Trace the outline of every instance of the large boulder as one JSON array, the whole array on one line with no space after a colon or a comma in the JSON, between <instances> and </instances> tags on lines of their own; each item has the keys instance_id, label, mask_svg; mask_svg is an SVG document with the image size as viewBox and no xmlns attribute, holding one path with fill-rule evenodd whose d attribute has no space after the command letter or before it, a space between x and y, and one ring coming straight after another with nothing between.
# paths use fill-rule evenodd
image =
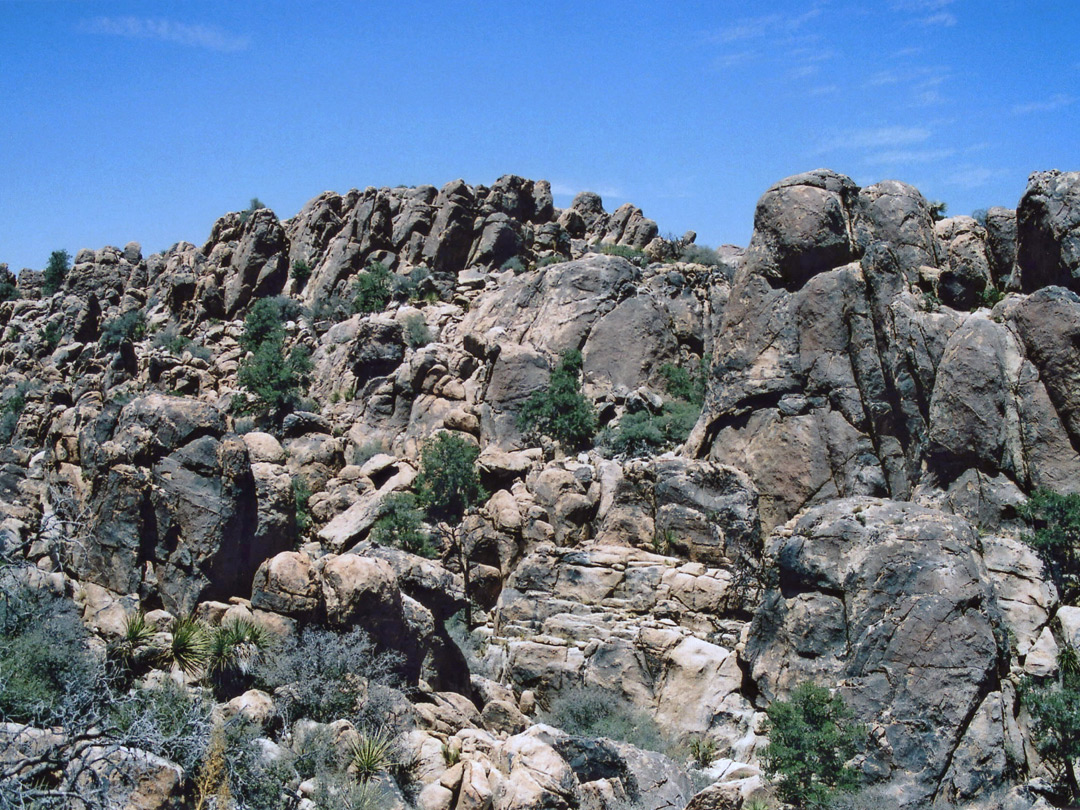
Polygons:
<instances>
[{"instance_id":1,"label":"large boulder","mask_svg":"<svg viewBox=\"0 0 1080 810\"><path fill-rule=\"evenodd\" d=\"M203 600L248 594L253 573L262 561L292 544L288 517L282 514L283 481L269 472L257 486L244 441L226 432L223 415L211 405L189 399L152 394L119 407L109 404L79 435L80 454L88 480L85 503L89 516L88 535L72 548L76 575L120 593L156 594L169 612L186 613ZM260 531L260 488L264 500Z\"/></svg>"},{"instance_id":2,"label":"large boulder","mask_svg":"<svg viewBox=\"0 0 1080 810\"><path fill-rule=\"evenodd\" d=\"M1021 288L1026 292L1032 292L1048 285L1058 285L1080 292L1080 172L1063 172L1054 170L1033 173L1016 211L1017 245L1017 264L1020 271Z\"/></svg>"},{"instance_id":3,"label":"large boulder","mask_svg":"<svg viewBox=\"0 0 1080 810\"><path fill-rule=\"evenodd\" d=\"M1001 686L999 665L1008 658L997 608L974 528L960 518L907 503L861 498L834 501L807 511L789 532L776 533L770 541L769 557L776 569L774 584L754 618L743 656L763 703L784 698L797 685L807 680L838 689L859 720L868 724L871 743L862 769L874 780L887 780L909 802L925 801L936 792L963 737L970 732L969 721ZM1006 774L1001 768L983 774L988 785L999 784ZM988 732L987 745L994 745L996 737ZM988 722L1002 716L988 711Z\"/></svg>"},{"instance_id":4,"label":"large boulder","mask_svg":"<svg viewBox=\"0 0 1080 810\"><path fill-rule=\"evenodd\" d=\"M851 209L859 189L849 178L828 170L821 169L787 178L773 185L758 201L754 217L754 232L746 257L747 268L766 277L775 286L797 289L817 273L837 267L856 258L852 238Z\"/></svg>"}]
</instances>

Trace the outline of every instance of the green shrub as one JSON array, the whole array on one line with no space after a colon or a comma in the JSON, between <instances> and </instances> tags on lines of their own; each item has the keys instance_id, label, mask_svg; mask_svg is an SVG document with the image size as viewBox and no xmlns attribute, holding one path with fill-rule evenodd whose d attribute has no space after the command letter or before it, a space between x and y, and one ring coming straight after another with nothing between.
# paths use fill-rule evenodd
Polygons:
<instances>
[{"instance_id":1,"label":"green shrub","mask_svg":"<svg viewBox=\"0 0 1080 810\"><path fill-rule=\"evenodd\" d=\"M936 223L945 219L947 215L947 203L940 201L933 201L929 203L928 210L932 221Z\"/></svg>"},{"instance_id":2,"label":"green shrub","mask_svg":"<svg viewBox=\"0 0 1080 810\"><path fill-rule=\"evenodd\" d=\"M204 756L210 739L212 702L201 696L189 694L185 688L170 680L165 680L158 685L137 687L129 693L130 697L112 709L111 718L124 737L140 749L166 758L179 765L188 773L194 773Z\"/></svg>"},{"instance_id":3,"label":"green shrub","mask_svg":"<svg viewBox=\"0 0 1080 810\"><path fill-rule=\"evenodd\" d=\"M1005 293L997 288L992 282L988 282L982 291L978 294L978 306L992 308L1005 297Z\"/></svg>"},{"instance_id":4,"label":"green shrub","mask_svg":"<svg viewBox=\"0 0 1080 810\"><path fill-rule=\"evenodd\" d=\"M706 391L706 371L709 360L707 355L697 361L697 367L689 370L681 365L666 363L661 366L660 373L665 379L666 389L671 396L699 406L703 404Z\"/></svg>"},{"instance_id":5,"label":"green shrub","mask_svg":"<svg viewBox=\"0 0 1080 810\"><path fill-rule=\"evenodd\" d=\"M299 315L299 305L291 299L279 297L258 300L246 316L244 330L240 340L240 346L249 352L239 364L237 381L254 396L258 408L271 414L278 419L299 406L303 390L312 369L309 350L304 345L296 345L287 356L284 347L285 337L283 323Z\"/></svg>"},{"instance_id":6,"label":"green shrub","mask_svg":"<svg viewBox=\"0 0 1080 810\"><path fill-rule=\"evenodd\" d=\"M510 258L503 262L500 269L504 271L511 271L516 275L522 274L528 270L528 268L524 261L519 257L515 256Z\"/></svg>"},{"instance_id":7,"label":"green shrub","mask_svg":"<svg viewBox=\"0 0 1080 810\"><path fill-rule=\"evenodd\" d=\"M310 278L312 273L312 267L305 261L301 260L297 260L293 262L291 269L291 277L299 285L304 286Z\"/></svg>"},{"instance_id":8,"label":"green shrub","mask_svg":"<svg viewBox=\"0 0 1080 810\"><path fill-rule=\"evenodd\" d=\"M312 520L309 506L309 502L312 492L304 476L297 476L292 479L292 490L297 530L302 534L310 528Z\"/></svg>"},{"instance_id":9,"label":"green shrub","mask_svg":"<svg viewBox=\"0 0 1080 810\"><path fill-rule=\"evenodd\" d=\"M564 690L551 699L546 710L541 713L542 721L573 735L592 738L603 737L632 744L640 749L661 752L669 747L668 741L664 738L654 720L646 713L638 709L621 696L599 686L581 686Z\"/></svg>"},{"instance_id":10,"label":"green shrub","mask_svg":"<svg viewBox=\"0 0 1080 810\"><path fill-rule=\"evenodd\" d=\"M628 246L615 244L602 243L596 247L601 254L621 257L639 266L644 266L648 264L648 258L646 254L641 251Z\"/></svg>"},{"instance_id":11,"label":"green shrub","mask_svg":"<svg viewBox=\"0 0 1080 810\"><path fill-rule=\"evenodd\" d=\"M713 249L705 245L699 245L691 243L682 245L680 252L680 259L685 262L694 263L707 266L719 266L721 263L717 252Z\"/></svg>"},{"instance_id":12,"label":"green shrub","mask_svg":"<svg viewBox=\"0 0 1080 810\"><path fill-rule=\"evenodd\" d=\"M62 249L51 253L42 278L42 289L45 295L51 295L58 291L71 266L71 258L69 253Z\"/></svg>"},{"instance_id":13,"label":"green shrub","mask_svg":"<svg viewBox=\"0 0 1080 810\"><path fill-rule=\"evenodd\" d=\"M253 197L250 201L248 207L240 212L240 219L241 223L246 223L250 217L255 211L267 208L267 206L257 197Z\"/></svg>"},{"instance_id":14,"label":"green shrub","mask_svg":"<svg viewBox=\"0 0 1080 810\"><path fill-rule=\"evenodd\" d=\"M560 254L550 254L540 259L536 264L536 268L539 269L547 267L556 264L568 261L567 257Z\"/></svg>"},{"instance_id":15,"label":"green shrub","mask_svg":"<svg viewBox=\"0 0 1080 810\"><path fill-rule=\"evenodd\" d=\"M657 454L684 442L700 415L700 406L679 399L664 403L659 414L646 410L624 414L617 429L605 433L601 442L609 452L615 455L625 455L629 457L639 457Z\"/></svg>"},{"instance_id":16,"label":"green shrub","mask_svg":"<svg viewBox=\"0 0 1080 810\"><path fill-rule=\"evenodd\" d=\"M0 568L0 721L50 724L51 718L63 716L73 701L83 701L95 694L99 673L87 647L87 636L73 602L26 584L18 570Z\"/></svg>"},{"instance_id":17,"label":"green shrub","mask_svg":"<svg viewBox=\"0 0 1080 810\"><path fill-rule=\"evenodd\" d=\"M779 798L799 808L827 806L832 796L839 790L853 790L857 784L857 774L845 765L856 753L866 733L864 728L853 723L850 712L841 697L831 695L829 690L805 681L794 689L788 700L775 700L767 710L766 734L770 739L761 756L764 772L775 781Z\"/></svg>"},{"instance_id":18,"label":"green shrub","mask_svg":"<svg viewBox=\"0 0 1080 810\"><path fill-rule=\"evenodd\" d=\"M55 350L59 344L63 334L61 325L58 322L50 321L40 330L39 335L47 351L51 352Z\"/></svg>"},{"instance_id":19,"label":"green shrub","mask_svg":"<svg viewBox=\"0 0 1080 810\"><path fill-rule=\"evenodd\" d=\"M1020 515L1033 527L1034 531L1023 538L1039 553L1056 587L1063 604L1074 605L1080 595L1080 494L1060 494L1047 489L1037 489L1019 510Z\"/></svg>"},{"instance_id":20,"label":"green shrub","mask_svg":"<svg viewBox=\"0 0 1080 810\"><path fill-rule=\"evenodd\" d=\"M415 313L407 316L404 321L404 331L406 344L412 348L420 348L432 342L433 337L427 325L425 318L419 313Z\"/></svg>"},{"instance_id":21,"label":"green shrub","mask_svg":"<svg viewBox=\"0 0 1080 810\"><path fill-rule=\"evenodd\" d=\"M423 527L424 514L418 506L416 496L410 493L392 493L383 502L380 509L380 515L372 527L371 536L372 541L383 545L396 547L413 554L431 558L437 556L429 534Z\"/></svg>"},{"instance_id":22,"label":"green shrub","mask_svg":"<svg viewBox=\"0 0 1080 810\"><path fill-rule=\"evenodd\" d=\"M454 524L459 523L469 509L488 496L481 484L476 466L479 450L459 435L443 431L426 443L421 450L420 471L414 483L419 495L419 501L432 519Z\"/></svg>"},{"instance_id":23,"label":"green shrub","mask_svg":"<svg viewBox=\"0 0 1080 810\"><path fill-rule=\"evenodd\" d=\"M26 400L25 396L30 387L29 383L25 382L18 384L12 394L5 400L0 408L0 442L9 442L14 435L17 429L18 422L26 406Z\"/></svg>"},{"instance_id":24,"label":"green shrub","mask_svg":"<svg viewBox=\"0 0 1080 810\"><path fill-rule=\"evenodd\" d=\"M19 296L17 285L12 276L0 278L0 303L11 300L16 300Z\"/></svg>"},{"instance_id":25,"label":"green shrub","mask_svg":"<svg viewBox=\"0 0 1080 810\"><path fill-rule=\"evenodd\" d=\"M1031 719L1031 740L1040 756L1050 768L1056 784L1065 794L1064 798L1067 804L1080 797L1080 790L1074 764L1080 756L1080 673L1077 666L1076 652L1071 645L1065 645L1058 657L1060 681L1040 684L1030 677L1025 677L1021 682L1019 695Z\"/></svg>"},{"instance_id":26,"label":"green shrub","mask_svg":"<svg viewBox=\"0 0 1080 810\"><path fill-rule=\"evenodd\" d=\"M415 300L418 296L421 283L431 276L431 271L426 267L420 266L412 269L407 275L392 274L391 279L391 285L395 296L409 300Z\"/></svg>"},{"instance_id":27,"label":"green shrub","mask_svg":"<svg viewBox=\"0 0 1080 810\"><path fill-rule=\"evenodd\" d=\"M146 336L146 325L144 313L140 310L129 310L118 317L105 322L102 327L99 345L105 350L114 350L120 347L123 343L140 340Z\"/></svg>"},{"instance_id":28,"label":"green shrub","mask_svg":"<svg viewBox=\"0 0 1080 810\"><path fill-rule=\"evenodd\" d=\"M209 636L206 672L213 684L223 694L237 690L242 683L246 683L254 669L270 646L270 636L262 627L247 619L237 618L211 630Z\"/></svg>"},{"instance_id":29,"label":"green shrub","mask_svg":"<svg viewBox=\"0 0 1080 810\"><path fill-rule=\"evenodd\" d=\"M392 298L393 292L391 271L385 265L379 262L374 262L368 266L366 270L359 273L353 285L353 298L352 303L353 311L357 313L373 313L383 311Z\"/></svg>"},{"instance_id":30,"label":"green shrub","mask_svg":"<svg viewBox=\"0 0 1080 810\"><path fill-rule=\"evenodd\" d=\"M585 449L591 445L597 428L596 415L591 405L582 393L580 380L582 365L581 352L571 349L563 354L558 365L552 374L547 388L533 393L524 404L518 416L518 428L528 437L534 439L541 435L550 437L568 450Z\"/></svg>"}]
</instances>

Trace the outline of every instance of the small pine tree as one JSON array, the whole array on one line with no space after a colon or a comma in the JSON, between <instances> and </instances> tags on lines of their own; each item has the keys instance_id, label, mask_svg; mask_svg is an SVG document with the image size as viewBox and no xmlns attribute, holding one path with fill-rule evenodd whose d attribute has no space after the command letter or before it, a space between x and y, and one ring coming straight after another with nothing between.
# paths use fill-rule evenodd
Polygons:
<instances>
[{"instance_id":1,"label":"small pine tree","mask_svg":"<svg viewBox=\"0 0 1080 810\"><path fill-rule=\"evenodd\" d=\"M353 311L359 313L368 313L381 312L390 301L393 295L392 274L387 266L379 262L374 262L364 271L358 274L353 287Z\"/></svg>"},{"instance_id":2,"label":"small pine tree","mask_svg":"<svg viewBox=\"0 0 1080 810\"><path fill-rule=\"evenodd\" d=\"M62 249L51 253L43 275L43 292L47 295L51 295L59 289L71 266L71 256L66 250Z\"/></svg>"},{"instance_id":3,"label":"small pine tree","mask_svg":"<svg viewBox=\"0 0 1080 810\"><path fill-rule=\"evenodd\" d=\"M775 700L767 710L767 732L769 740L762 757L765 773L775 780L780 798L798 808L825 807L836 790L849 790L855 788L857 774L844 765L856 752L865 730L851 722L851 714L840 696L832 696L828 690L805 681L795 689L788 700Z\"/></svg>"},{"instance_id":4,"label":"small pine tree","mask_svg":"<svg viewBox=\"0 0 1080 810\"><path fill-rule=\"evenodd\" d=\"M576 349L564 353L552 374L547 388L533 393L522 407L518 417L518 427L527 436L534 438L540 435L548 436L568 450L581 450L590 446L596 433L597 421L595 412L583 393L581 388L582 354Z\"/></svg>"},{"instance_id":5,"label":"small pine tree","mask_svg":"<svg viewBox=\"0 0 1080 810\"><path fill-rule=\"evenodd\" d=\"M294 302L287 299L267 298L256 302L245 319L244 331L240 339L240 346L250 353L241 361L237 375L238 382L254 396L259 409L269 413L277 420L298 406L301 392L312 369L309 350L305 346L297 345L287 355L285 351L285 334L282 324L289 314L290 307Z\"/></svg>"}]
</instances>

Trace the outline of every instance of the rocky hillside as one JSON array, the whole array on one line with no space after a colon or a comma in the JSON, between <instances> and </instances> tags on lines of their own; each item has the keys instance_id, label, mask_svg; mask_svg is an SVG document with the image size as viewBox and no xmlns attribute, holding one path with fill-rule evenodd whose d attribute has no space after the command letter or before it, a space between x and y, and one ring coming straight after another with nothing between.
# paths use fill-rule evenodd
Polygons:
<instances>
[{"instance_id":1,"label":"rocky hillside","mask_svg":"<svg viewBox=\"0 0 1080 810\"><path fill-rule=\"evenodd\" d=\"M145 258L138 244L79 251L63 279L0 270L14 296L0 304L0 430L0 548L12 577L74 600L94 650L118 650L144 615L160 648L170 648L189 615L207 628L252 623L272 650L319 630L363 630L397 670L393 732L412 779L381 777L382 801L436 810L733 808L776 796L761 771L769 708L807 681L835 690L868 733L851 765L874 802L905 806L944 802L1020 808L1061 799L1060 771L1040 757L1036 724L1018 696L1022 684L1056 679L1060 652L1080 643L1080 617L1027 542L1027 500L1037 490L1080 491L1080 173L1036 172L1017 208L937 221L916 188L889 180L866 188L821 169L777 182L758 201L750 246L714 251L668 236L629 204L607 214L597 194L581 193L567 210L555 209L548 184L507 175L488 188L463 184L323 193L284 223L266 208L224 215L201 247L184 243ZM246 716L267 761L298 763L305 731L326 722L338 738L363 736L358 715L282 717L289 694L247 677L226 684L172 662L171 679L217 703L218 716ZM485 497L439 531L429 510L430 547L396 547L376 525L424 485L423 452L446 433L471 450ZM520 416L580 352L580 391L598 420L594 439L573 443L531 428ZM190 765L155 753L128 806L181 806L198 795L212 743ZM572 728L558 707L597 701L612 713L643 718L658 738ZM0 778L30 783L13 763L46 743L30 718L2 715ZM334 806L297 764L267 806ZM135 670L143 685L171 671L158 660ZM269 337L281 341L277 361L257 365ZM472 628L450 620L472 602Z\"/></svg>"}]
</instances>

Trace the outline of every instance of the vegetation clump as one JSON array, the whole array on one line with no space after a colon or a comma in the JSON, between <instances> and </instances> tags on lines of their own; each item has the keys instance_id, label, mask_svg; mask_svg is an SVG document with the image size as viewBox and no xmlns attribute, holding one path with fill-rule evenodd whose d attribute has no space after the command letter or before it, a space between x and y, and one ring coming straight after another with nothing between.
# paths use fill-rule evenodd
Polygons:
<instances>
[{"instance_id":1,"label":"vegetation clump","mask_svg":"<svg viewBox=\"0 0 1080 810\"><path fill-rule=\"evenodd\" d=\"M353 286L353 296L352 303L353 311L357 313L373 313L383 311L390 301L393 295L392 275L388 267L380 262L373 262L363 271L358 274Z\"/></svg>"},{"instance_id":2,"label":"vegetation clump","mask_svg":"<svg viewBox=\"0 0 1080 810\"><path fill-rule=\"evenodd\" d=\"M146 335L146 325L145 316L142 310L130 310L115 318L103 323L99 344L104 350L117 350L122 344L143 339Z\"/></svg>"},{"instance_id":3,"label":"vegetation clump","mask_svg":"<svg viewBox=\"0 0 1080 810\"><path fill-rule=\"evenodd\" d=\"M623 415L616 430L605 430L600 443L609 454L631 457L653 455L674 447L686 440L700 414L705 394L705 371L708 361L706 357L698 361L696 368L688 369L682 366L668 363L661 366L661 373L665 377L667 391L671 397L656 412L647 406Z\"/></svg>"},{"instance_id":4,"label":"vegetation clump","mask_svg":"<svg viewBox=\"0 0 1080 810\"><path fill-rule=\"evenodd\" d=\"M855 755L865 735L865 729L853 722L851 713L840 696L831 695L829 690L807 681L795 687L788 700L775 700L766 711L769 742L762 754L763 771L774 780L780 799L798 808L825 808L837 791L849 791L857 788L857 774L845 764Z\"/></svg>"},{"instance_id":5,"label":"vegetation clump","mask_svg":"<svg viewBox=\"0 0 1080 810\"><path fill-rule=\"evenodd\" d=\"M1062 494L1046 489L1037 489L1020 509L1020 515L1032 525L1034 532L1025 536L1025 540L1035 549L1043 561L1058 591L1062 604L1075 605L1080 594L1080 494Z\"/></svg>"},{"instance_id":6,"label":"vegetation clump","mask_svg":"<svg viewBox=\"0 0 1080 810\"><path fill-rule=\"evenodd\" d=\"M51 253L42 277L42 291L47 295L51 295L58 291L71 266L71 256L66 250L60 249Z\"/></svg>"},{"instance_id":7,"label":"vegetation clump","mask_svg":"<svg viewBox=\"0 0 1080 810\"><path fill-rule=\"evenodd\" d=\"M583 393L581 385L582 354L576 349L564 353L552 374L547 388L534 392L523 405L518 417L518 428L528 437L534 439L540 436L546 436L556 441L565 449L571 451L581 450L591 446L597 429L597 420L595 412Z\"/></svg>"},{"instance_id":8,"label":"vegetation clump","mask_svg":"<svg viewBox=\"0 0 1080 810\"><path fill-rule=\"evenodd\" d=\"M596 686L580 686L564 690L551 700L546 710L542 712L541 720L573 735L592 738L603 737L631 744L644 750L664 752L669 746L655 722L648 714L637 709L627 700L609 690Z\"/></svg>"},{"instance_id":9,"label":"vegetation clump","mask_svg":"<svg viewBox=\"0 0 1080 810\"><path fill-rule=\"evenodd\" d=\"M297 345L286 355L284 321L298 314L299 308L292 299L264 298L257 301L246 316L240 344L248 353L239 364L237 378L239 383L253 395L257 408L278 421L285 415L298 407L312 367L309 350L304 345Z\"/></svg>"},{"instance_id":10,"label":"vegetation clump","mask_svg":"<svg viewBox=\"0 0 1080 810\"><path fill-rule=\"evenodd\" d=\"M391 493L382 504L379 517L374 524L370 536L373 541L382 545L397 547L410 553L429 558L436 557L436 551L431 542L430 533L423 527L424 513L419 507L416 496L410 493Z\"/></svg>"}]
</instances>

